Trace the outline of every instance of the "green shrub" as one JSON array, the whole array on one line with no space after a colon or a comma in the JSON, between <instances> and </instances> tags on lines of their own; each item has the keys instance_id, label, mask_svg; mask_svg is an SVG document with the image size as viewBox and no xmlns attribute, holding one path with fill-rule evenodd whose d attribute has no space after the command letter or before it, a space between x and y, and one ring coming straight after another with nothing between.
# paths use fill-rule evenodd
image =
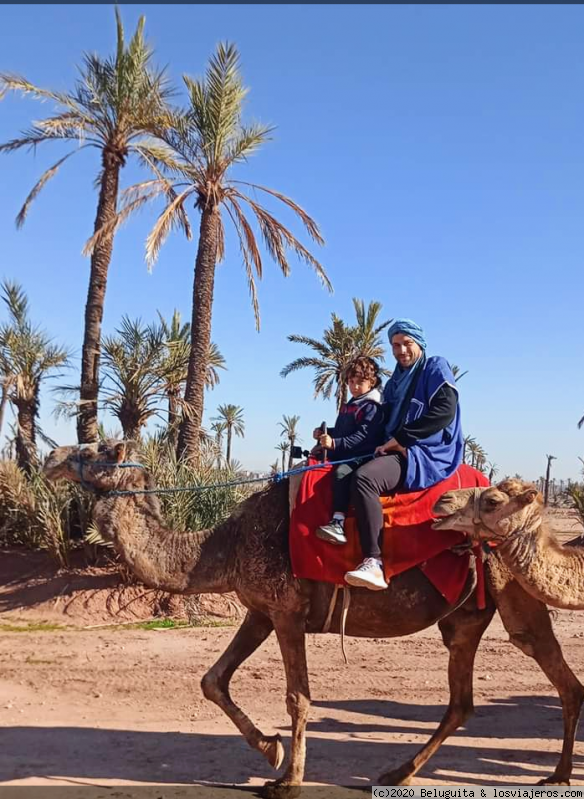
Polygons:
<instances>
[{"instance_id":1,"label":"green shrub","mask_svg":"<svg viewBox=\"0 0 584 799\"><path fill-rule=\"evenodd\" d=\"M68 566L72 537L86 528L91 512L92 498L73 483L49 483L38 471L32 472L30 478L12 461L0 461L0 545L21 545L34 549L46 549L61 566Z\"/></svg>"}]
</instances>

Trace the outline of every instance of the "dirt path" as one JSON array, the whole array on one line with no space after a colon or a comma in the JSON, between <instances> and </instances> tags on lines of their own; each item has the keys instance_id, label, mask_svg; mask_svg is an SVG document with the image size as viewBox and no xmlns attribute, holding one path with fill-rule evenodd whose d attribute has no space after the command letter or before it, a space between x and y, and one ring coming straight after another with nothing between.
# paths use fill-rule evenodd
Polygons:
<instances>
[{"instance_id":1,"label":"dirt path","mask_svg":"<svg viewBox=\"0 0 584 799\"><path fill-rule=\"evenodd\" d=\"M0 722L3 744L0 750L0 785L92 784L97 785L257 784L273 776L270 767L244 743L220 711L201 697L198 680L227 644L233 630L223 629L130 630L0 633ZM365 785L388 765L402 762L423 742L437 723L447 700L445 651L434 630L402 640L349 640L349 667L343 665L336 636L309 637L309 662L314 704L309 729L307 781L313 784ZM498 622L490 629L479 650L476 684L477 715L429 763L416 782L429 785L534 783L553 768L561 743L561 721L557 697L535 665L509 645ZM265 732L280 731L286 739L289 734L282 669L275 642L272 638L240 670L233 681L233 695ZM567 659L578 674L584 674L584 640L579 616L564 613L556 624ZM578 735L573 784L584 784L583 730Z\"/></svg>"}]
</instances>

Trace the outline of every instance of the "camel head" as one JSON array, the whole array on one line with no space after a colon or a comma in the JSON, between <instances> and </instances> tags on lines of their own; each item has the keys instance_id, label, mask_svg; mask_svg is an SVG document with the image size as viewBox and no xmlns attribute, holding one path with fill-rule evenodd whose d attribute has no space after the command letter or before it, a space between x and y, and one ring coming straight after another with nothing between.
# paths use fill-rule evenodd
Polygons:
<instances>
[{"instance_id":1,"label":"camel head","mask_svg":"<svg viewBox=\"0 0 584 799\"><path fill-rule=\"evenodd\" d=\"M514 478L505 480L497 485L484 488L463 489L446 492L434 506L433 513L441 518L433 523L433 529L448 529L466 531L473 531L473 537L480 540L503 541L517 531L534 529L540 525L543 506L543 497L532 484Z\"/></svg>"},{"instance_id":2,"label":"camel head","mask_svg":"<svg viewBox=\"0 0 584 799\"><path fill-rule=\"evenodd\" d=\"M104 492L112 490L124 490L144 487L145 479L144 469L137 467L117 468L122 462L135 462L136 445L126 442L107 441L98 445L65 446L54 449L49 455L43 467L43 472L49 480L64 479L79 483L91 488L98 492Z\"/></svg>"}]
</instances>

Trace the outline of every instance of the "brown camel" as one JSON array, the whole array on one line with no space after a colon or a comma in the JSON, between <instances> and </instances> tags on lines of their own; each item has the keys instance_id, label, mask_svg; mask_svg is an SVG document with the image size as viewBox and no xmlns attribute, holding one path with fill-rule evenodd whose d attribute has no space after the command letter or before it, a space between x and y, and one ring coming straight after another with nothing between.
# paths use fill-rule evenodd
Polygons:
<instances>
[{"instance_id":1,"label":"brown camel","mask_svg":"<svg viewBox=\"0 0 584 799\"><path fill-rule=\"evenodd\" d=\"M580 547L560 544L548 529L543 518L544 502L542 496L532 484L512 478L485 489L463 489L444 493L434 507L434 513L442 517L433 526L437 529L455 529L473 532L475 538L496 543L498 554L515 578L530 595L553 607L574 610L584 610L584 550Z\"/></svg>"},{"instance_id":2,"label":"brown camel","mask_svg":"<svg viewBox=\"0 0 584 799\"><path fill-rule=\"evenodd\" d=\"M229 693L229 681L238 667L275 631L281 651L287 683L286 706L292 722L291 751L283 776L262 789L269 798L298 796L305 771L305 730L310 702L304 635L322 632L334 588L331 584L296 579L292 577L288 549L288 494L286 482L273 484L242 502L228 519L213 529L196 532L173 531L165 528L158 499L155 494L106 495L111 490L147 490L153 488L151 476L141 467L118 468L114 466L132 455L124 444L104 445L98 450L67 446L52 451L44 467L47 477L70 479L96 490L95 521L102 535L110 540L135 574L147 585L179 594L234 591L249 611L228 648L202 679L203 694L222 708L251 746L261 752L275 769L281 766L285 754L279 735L264 735L234 702ZM449 655L450 702L441 723L427 743L408 762L384 772L375 782L387 785L406 785L439 747L473 712L472 678L475 655L480 639L497 609L513 644L535 659L560 695L564 719L564 738L561 756L553 773L540 784L569 784L576 727L584 694L584 689L567 665L552 629L546 606L526 593L514 578L498 554L489 555L487 567L488 598L485 610L478 610L473 591L477 576L471 571L460 605L453 609L417 569L412 569L393 579L385 591L354 590L345 628L349 635L364 637L396 637L410 634L438 623ZM341 608L335 607L329 631L340 632Z\"/></svg>"}]
</instances>

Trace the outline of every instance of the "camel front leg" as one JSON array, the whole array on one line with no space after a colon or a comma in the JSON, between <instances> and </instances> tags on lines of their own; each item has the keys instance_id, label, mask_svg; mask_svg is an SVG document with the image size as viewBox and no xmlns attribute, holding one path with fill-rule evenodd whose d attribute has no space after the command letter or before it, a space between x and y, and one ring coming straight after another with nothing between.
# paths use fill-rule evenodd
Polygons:
<instances>
[{"instance_id":1,"label":"camel front leg","mask_svg":"<svg viewBox=\"0 0 584 799\"><path fill-rule=\"evenodd\" d=\"M287 686L286 705L291 718L292 736L290 755L288 765L282 778L265 784L261 794L268 799L292 799L300 794L304 775L306 750L305 733L310 705L310 700L305 641L305 614L279 614L273 620L284 664Z\"/></svg>"},{"instance_id":2,"label":"camel front leg","mask_svg":"<svg viewBox=\"0 0 584 799\"><path fill-rule=\"evenodd\" d=\"M268 637L274 628L269 617L249 610L231 643L219 659L202 678L201 685L204 696L222 709L240 731L249 745L262 753L273 767L277 769L281 766L285 754L280 735L266 736L257 728L249 718L232 700L229 691L229 683L235 671Z\"/></svg>"},{"instance_id":3,"label":"camel front leg","mask_svg":"<svg viewBox=\"0 0 584 799\"><path fill-rule=\"evenodd\" d=\"M574 741L579 717L584 697L584 688L566 663L560 646L554 634L548 610L543 603L529 595L516 581L507 584L495 599L500 616L511 642L527 655L534 658L558 692L562 704L563 720L563 744L560 759L553 774L537 783L543 785L569 785L573 766L573 755Z\"/></svg>"},{"instance_id":4,"label":"camel front leg","mask_svg":"<svg viewBox=\"0 0 584 799\"><path fill-rule=\"evenodd\" d=\"M416 754L413 758L397 768L383 773L378 779L377 784L394 786L410 784L413 777L438 749L444 740L463 724L474 711L473 700L473 672L475 655L482 636L492 619L495 610L492 605L481 612L472 607L476 601L473 596L470 601L439 623L443 641L449 651L448 675L450 691L450 701L446 712L438 728L425 745Z\"/></svg>"}]
</instances>

